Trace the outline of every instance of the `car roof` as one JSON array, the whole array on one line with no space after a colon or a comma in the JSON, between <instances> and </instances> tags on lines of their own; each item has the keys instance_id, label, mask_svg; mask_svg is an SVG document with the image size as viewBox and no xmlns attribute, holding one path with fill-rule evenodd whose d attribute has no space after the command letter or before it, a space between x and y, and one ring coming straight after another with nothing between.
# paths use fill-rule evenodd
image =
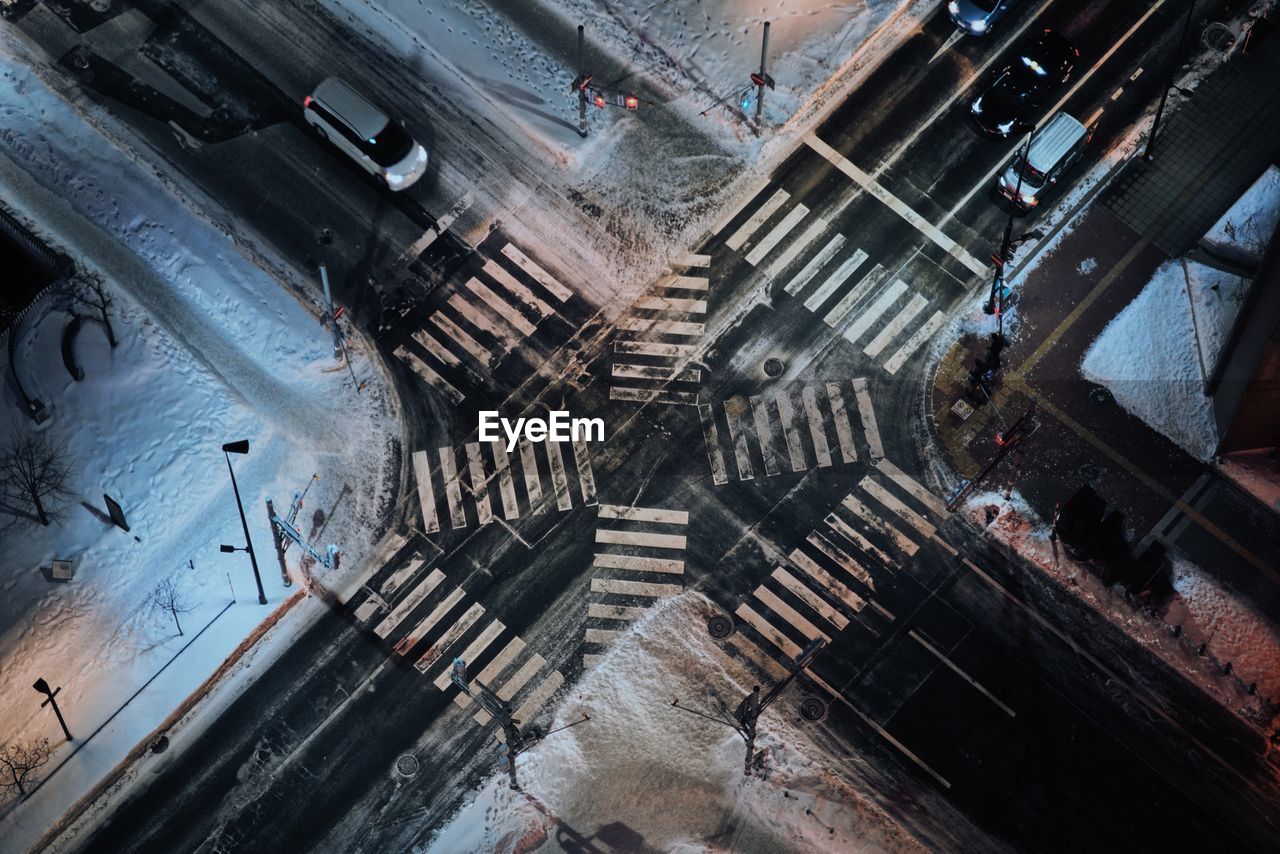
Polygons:
<instances>
[{"instance_id":1,"label":"car roof","mask_svg":"<svg viewBox=\"0 0 1280 854\"><path fill-rule=\"evenodd\" d=\"M389 123L389 117L348 84L340 79L331 77L324 80L315 87L313 97L338 117L349 124L359 135L366 138L373 137Z\"/></svg>"},{"instance_id":2,"label":"car roof","mask_svg":"<svg viewBox=\"0 0 1280 854\"><path fill-rule=\"evenodd\" d=\"M1041 172L1046 172L1054 166L1066 151L1088 132L1081 122L1064 112L1059 112L1035 134L1028 152L1027 161L1032 168Z\"/></svg>"}]
</instances>

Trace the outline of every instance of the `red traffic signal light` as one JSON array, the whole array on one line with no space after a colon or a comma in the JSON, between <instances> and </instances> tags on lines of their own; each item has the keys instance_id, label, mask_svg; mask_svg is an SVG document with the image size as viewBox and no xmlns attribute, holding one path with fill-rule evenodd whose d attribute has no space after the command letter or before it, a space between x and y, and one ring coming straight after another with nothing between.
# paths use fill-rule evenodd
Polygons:
<instances>
[{"instance_id":1,"label":"red traffic signal light","mask_svg":"<svg viewBox=\"0 0 1280 854\"><path fill-rule=\"evenodd\" d=\"M597 92L594 96L593 101L596 107L600 108L604 108L606 105L606 100L602 93Z\"/></svg>"},{"instance_id":2,"label":"red traffic signal light","mask_svg":"<svg viewBox=\"0 0 1280 854\"><path fill-rule=\"evenodd\" d=\"M639 105L638 97L632 94L627 94L624 98L624 105L629 110L636 110Z\"/></svg>"}]
</instances>

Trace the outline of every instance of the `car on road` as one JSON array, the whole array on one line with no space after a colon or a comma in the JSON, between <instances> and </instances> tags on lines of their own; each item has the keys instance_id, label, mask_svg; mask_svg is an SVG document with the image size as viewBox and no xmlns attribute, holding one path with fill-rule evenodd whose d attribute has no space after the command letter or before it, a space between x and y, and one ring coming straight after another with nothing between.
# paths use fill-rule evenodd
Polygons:
<instances>
[{"instance_id":1,"label":"car on road","mask_svg":"<svg viewBox=\"0 0 1280 854\"><path fill-rule=\"evenodd\" d=\"M1009 8L1017 4L1018 0L948 0L947 9L951 20L958 29L970 35L980 36L988 33L996 22L1006 13Z\"/></svg>"},{"instance_id":2,"label":"car on road","mask_svg":"<svg viewBox=\"0 0 1280 854\"><path fill-rule=\"evenodd\" d=\"M405 189L421 178L427 169L428 155L426 149L412 138L400 123L394 121L351 86L338 78L326 78L303 101L305 120L318 135L342 151L389 189L396 191Z\"/></svg>"},{"instance_id":3,"label":"car on road","mask_svg":"<svg viewBox=\"0 0 1280 854\"><path fill-rule=\"evenodd\" d=\"M1065 37L1047 28L1036 40L1020 49L1013 61L1004 66L970 103L970 114L980 130L991 138L1006 139L1016 131L1028 127L1027 117L1044 99L1047 93L1068 80L1079 57L1079 52Z\"/></svg>"},{"instance_id":4,"label":"car on road","mask_svg":"<svg viewBox=\"0 0 1280 854\"><path fill-rule=\"evenodd\" d=\"M997 191L1023 210L1028 210L1040 204L1044 195L1058 182L1059 178L1079 160L1092 134L1081 122L1064 112L1058 112L1032 136L1029 146L1020 150L1012 162L997 181Z\"/></svg>"}]
</instances>

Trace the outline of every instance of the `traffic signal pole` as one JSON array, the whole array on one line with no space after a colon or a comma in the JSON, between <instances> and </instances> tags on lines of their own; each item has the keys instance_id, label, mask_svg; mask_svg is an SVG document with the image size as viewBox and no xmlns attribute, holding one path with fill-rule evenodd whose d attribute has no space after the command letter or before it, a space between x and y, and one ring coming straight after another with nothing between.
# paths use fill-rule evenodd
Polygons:
<instances>
[{"instance_id":1,"label":"traffic signal pole","mask_svg":"<svg viewBox=\"0 0 1280 854\"><path fill-rule=\"evenodd\" d=\"M766 85L773 88L773 82L767 73L767 59L770 22L765 21L763 27L761 58L758 76L753 76L753 80L757 85L757 96L755 116L755 121L758 127L761 122L764 92Z\"/></svg>"},{"instance_id":2,"label":"traffic signal pole","mask_svg":"<svg viewBox=\"0 0 1280 854\"><path fill-rule=\"evenodd\" d=\"M578 101L579 111L579 135L584 139L587 135L586 115L587 111L587 98L586 83L590 78L585 69L584 52L584 25L579 24L577 28Z\"/></svg>"}]
</instances>

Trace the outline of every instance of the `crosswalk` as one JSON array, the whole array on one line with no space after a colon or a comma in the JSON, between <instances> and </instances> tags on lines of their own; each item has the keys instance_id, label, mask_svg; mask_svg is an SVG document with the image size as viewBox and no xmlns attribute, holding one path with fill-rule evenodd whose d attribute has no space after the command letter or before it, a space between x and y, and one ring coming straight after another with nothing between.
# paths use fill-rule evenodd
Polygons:
<instances>
[{"instance_id":1,"label":"crosswalk","mask_svg":"<svg viewBox=\"0 0 1280 854\"><path fill-rule=\"evenodd\" d=\"M425 321L397 346L394 353L429 386L456 405L466 398L465 388L484 386L484 378L513 353L522 352L556 317L564 321L551 336L571 330L573 321L565 315L578 302L574 294L521 249L507 242L494 257L484 259L481 267L425 317ZM533 354L527 361L536 366L541 358Z\"/></svg>"},{"instance_id":2,"label":"crosswalk","mask_svg":"<svg viewBox=\"0 0 1280 854\"><path fill-rule=\"evenodd\" d=\"M563 674L526 646L526 642L480 604L470 599L464 589L449 582L443 572L426 559L416 558L376 583L364 586L364 598L353 612L355 619L408 661L440 691L453 691L450 675L455 657L466 661L469 681L487 686L515 709L513 717L527 727L565 682ZM457 690L453 697L454 704L472 713L476 723L487 727L492 717L467 694Z\"/></svg>"},{"instance_id":3,"label":"crosswalk","mask_svg":"<svg viewBox=\"0 0 1280 854\"><path fill-rule=\"evenodd\" d=\"M660 598L681 593L685 566L684 556L689 515L688 511L600 504L599 510L584 642L583 668L590 668L626 626L640 617L648 605Z\"/></svg>"},{"instance_id":4,"label":"crosswalk","mask_svg":"<svg viewBox=\"0 0 1280 854\"><path fill-rule=\"evenodd\" d=\"M866 441L861 452L865 462L883 457L883 450L865 379L859 378L849 383L833 382L782 387L759 395L731 397L719 404L697 405L713 481L717 485L728 483L731 477L727 459L733 459L735 480L744 481L857 462L859 458L859 435ZM859 430L855 432L849 404L856 401Z\"/></svg>"},{"instance_id":5,"label":"crosswalk","mask_svg":"<svg viewBox=\"0 0 1280 854\"><path fill-rule=\"evenodd\" d=\"M444 445L433 452L418 450L413 453L412 460L422 518L422 530L429 534L440 532L445 518L452 529L465 528L473 524L489 525L500 517L510 522L527 515L545 512L552 502L561 513L579 506L592 506L597 503L595 480L589 449L585 440L563 443L549 441L533 443L521 438L516 451L508 453L503 442L467 442L460 449Z\"/></svg>"},{"instance_id":6,"label":"crosswalk","mask_svg":"<svg viewBox=\"0 0 1280 854\"><path fill-rule=\"evenodd\" d=\"M786 281L782 289L786 295L803 301L804 307L890 374L896 374L946 322L946 315L901 277L906 267L894 270L878 262L823 217L791 198L786 189L767 186L720 225L723 230L739 215L758 204L750 216L723 241L726 248L743 254L746 261L773 281Z\"/></svg>"},{"instance_id":7,"label":"crosswalk","mask_svg":"<svg viewBox=\"0 0 1280 854\"><path fill-rule=\"evenodd\" d=\"M702 368L685 366L697 350L697 343L705 331L709 291L709 255L689 255L677 262L682 272L666 279L632 306L632 311L618 322L618 335L613 342L610 396L613 400L675 404L696 404L698 389L704 378Z\"/></svg>"},{"instance_id":8,"label":"crosswalk","mask_svg":"<svg viewBox=\"0 0 1280 854\"><path fill-rule=\"evenodd\" d=\"M741 631L730 642L764 671L779 675L809 642L819 637L830 642L846 631L867 632L878 636L887 632L898 617L877 601L878 590L905 568L907 562L925 542L936 541L937 528L930 516L942 520L946 512L942 502L888 461L880 461L875 474L865 474L851 491L734 610Z\"/></svg>"}]
</instances>

